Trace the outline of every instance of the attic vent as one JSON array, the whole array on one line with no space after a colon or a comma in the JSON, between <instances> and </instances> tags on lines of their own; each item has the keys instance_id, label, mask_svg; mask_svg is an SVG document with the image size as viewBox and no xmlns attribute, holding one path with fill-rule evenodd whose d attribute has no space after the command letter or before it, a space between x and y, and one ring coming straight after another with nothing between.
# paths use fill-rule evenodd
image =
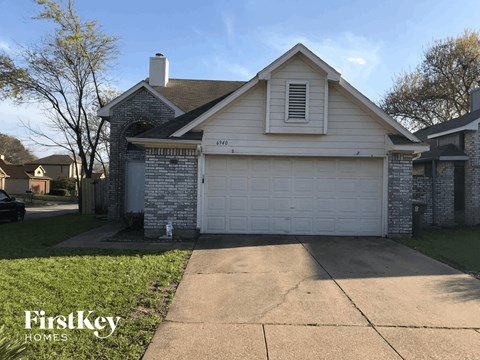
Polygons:
<instances>
[{"instance_id":1,"label":"attic vent","mask_svg":"<svg viewBox=\"0 0 480 360\"><path fill-rule=\"evenodd\" d=\"M300 122L304 122L308 121L308 106L309 82L296 82L287 82L287 88L286 121Z\"/></svg>"}]
</instances>

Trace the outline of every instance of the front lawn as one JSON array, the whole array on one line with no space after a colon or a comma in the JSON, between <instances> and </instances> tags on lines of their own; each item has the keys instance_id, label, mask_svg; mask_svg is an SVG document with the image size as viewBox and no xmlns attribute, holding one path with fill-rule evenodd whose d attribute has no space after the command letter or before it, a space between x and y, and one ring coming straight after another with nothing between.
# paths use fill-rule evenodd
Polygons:
<instances>
[{"instance_id":1,"label":"front lawn","mask_svg":"<svg viewBox=\"0 0 480 360\"><path fill-rule=\"evenodd\" d=\"M97 359L139 359L164 316L176 286L180 280L190 251L140 251L55 248L51 246L79 233L103 224L92 217L79 215L67 215L51 218L41 219L18 223L0 225L0 326L5 325L7 336L16 339L27 340L27 358L48 359L92 358ZM97 317L121 317L113 334L104 340L95 337L92 330L65 329L43 330L36 328L25 330L25 311L38 311L44 310L47 316L67 315L80 311L94 311L90 317L92 321ZM100 337L108 334L107 329L100 331ZM48 340L36 341L46 335Z\"/></svg>"},{"instance_id":2,"label":"front lawn","mask_svg":"<svg viewBox=\"0 0 480 360\"><path fill-rule=\"evenodd\" d=\"M480 227L472 227L470 228L434 229L425 230L420 238L416 239L415 238L402 240L402 243L415 249L429 256L446 263L460 270L472 273L477 276L480 274Z\"/></svg>"}]
</instances>

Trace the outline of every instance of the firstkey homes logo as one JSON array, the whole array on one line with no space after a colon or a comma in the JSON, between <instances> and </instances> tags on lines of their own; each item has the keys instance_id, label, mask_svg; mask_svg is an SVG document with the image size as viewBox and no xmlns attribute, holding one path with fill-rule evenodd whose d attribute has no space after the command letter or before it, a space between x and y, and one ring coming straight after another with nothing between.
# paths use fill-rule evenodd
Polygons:
<instances>
[{"instance_id":1,"label":"firstkey homes logo","mask_svg":"<svg viewBox=\"0 0 480 360\"><path fill-rule=\"evenodd\" d=\"M76 329L81 330L91 331L96 338L105 339L109 337L114 333L121 318L118 316L95 316L93 311L78 311L65 315L47 316L45 311L41 310L37 311L25 311L25 330L64 330L68 329L72 330ZM36 332L32 334L27 334L25 340L36 341L48 340L59 341L65 341L69 339L65 333L48 333Z\"/></svg>"}]
</instances>

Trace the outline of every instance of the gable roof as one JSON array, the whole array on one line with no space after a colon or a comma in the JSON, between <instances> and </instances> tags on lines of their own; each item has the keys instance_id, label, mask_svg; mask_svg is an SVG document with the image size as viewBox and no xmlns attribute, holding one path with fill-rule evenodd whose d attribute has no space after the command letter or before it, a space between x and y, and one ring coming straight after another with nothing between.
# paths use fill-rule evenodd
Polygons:
<instances>
[{"instance_id":1,"label":"gable roof","mask_svg":"<svg viewBox=\"0 0 480 360\"><path fill-rule=\"evenodd\" d=\"M47 176L38 177L30 173L34 173L35 169L42 166L33 164L29 165L15 165L8 163L3 160L0 160L0 166L7 175L12 179L52 179Z\"/></svg>"},{"instance_id":2,"label":"gable roof","mask_svg":"<svg viewBox=\"0 0 480 360\"><path fill-rule=\"evenodd\" d=\"M478 129L478 124L473 124L480 119L480 109L479 109L445 122L429 126L414 133L418 137L424 141L430 138L436 137L459 131L466 130L474 130ZM470 129L469 125L473 125L471 129Z\"/></svg>"},{"instance_id":3,"label":"gable roof","mask_svg":"<svg viewBox=\"0 0 480 360\"><path fill-rule=\"evenodd\" d=\"M27 165L37 164L40 165L69 165L75 162L73 158L69 155L61 155L55 154L57 155L51 155L43 158L37 159L26 164Z\"/></svg>"},{"instance_id":4,"label":"gable roof","mask_svg":"<svg viewBox=\"0 0 480 360\"><path fill-rule=\"evenodd\" d=\"M417 143L421 141L409 131L392 118L376 105L341 77L339 73L308 49L302 44L297 44L291 49L257 74L254 78L249 81L211 108L172 134L171 137L177 138L181 137L225 107L257 84L259 80L269 79L271 72L276 69L296 55L300 53L305 56L327 73L327 79L338 84L338 86L350 95L368 111L390 128L393 129L413 142Z\"/></svg>"}]
</instances>

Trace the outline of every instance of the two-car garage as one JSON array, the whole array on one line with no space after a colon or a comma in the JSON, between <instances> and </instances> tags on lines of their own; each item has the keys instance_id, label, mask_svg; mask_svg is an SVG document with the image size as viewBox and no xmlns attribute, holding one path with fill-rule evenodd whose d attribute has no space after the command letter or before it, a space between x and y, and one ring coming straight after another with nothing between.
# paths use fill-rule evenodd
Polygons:
<instances>
[{"instance_id":1,"label":"two-car garage","mask_svg":"<svg viewBox=\"0 0 480 360\"><path fill-rule=\"evenodd\" d=\"M382 236L383 232L384 203L383 158L327 158L239 156L207 156L205 158L205 166L202 211L202 232L207 233L296 234L309 234Z\"/></svg>"}]
</instances>

